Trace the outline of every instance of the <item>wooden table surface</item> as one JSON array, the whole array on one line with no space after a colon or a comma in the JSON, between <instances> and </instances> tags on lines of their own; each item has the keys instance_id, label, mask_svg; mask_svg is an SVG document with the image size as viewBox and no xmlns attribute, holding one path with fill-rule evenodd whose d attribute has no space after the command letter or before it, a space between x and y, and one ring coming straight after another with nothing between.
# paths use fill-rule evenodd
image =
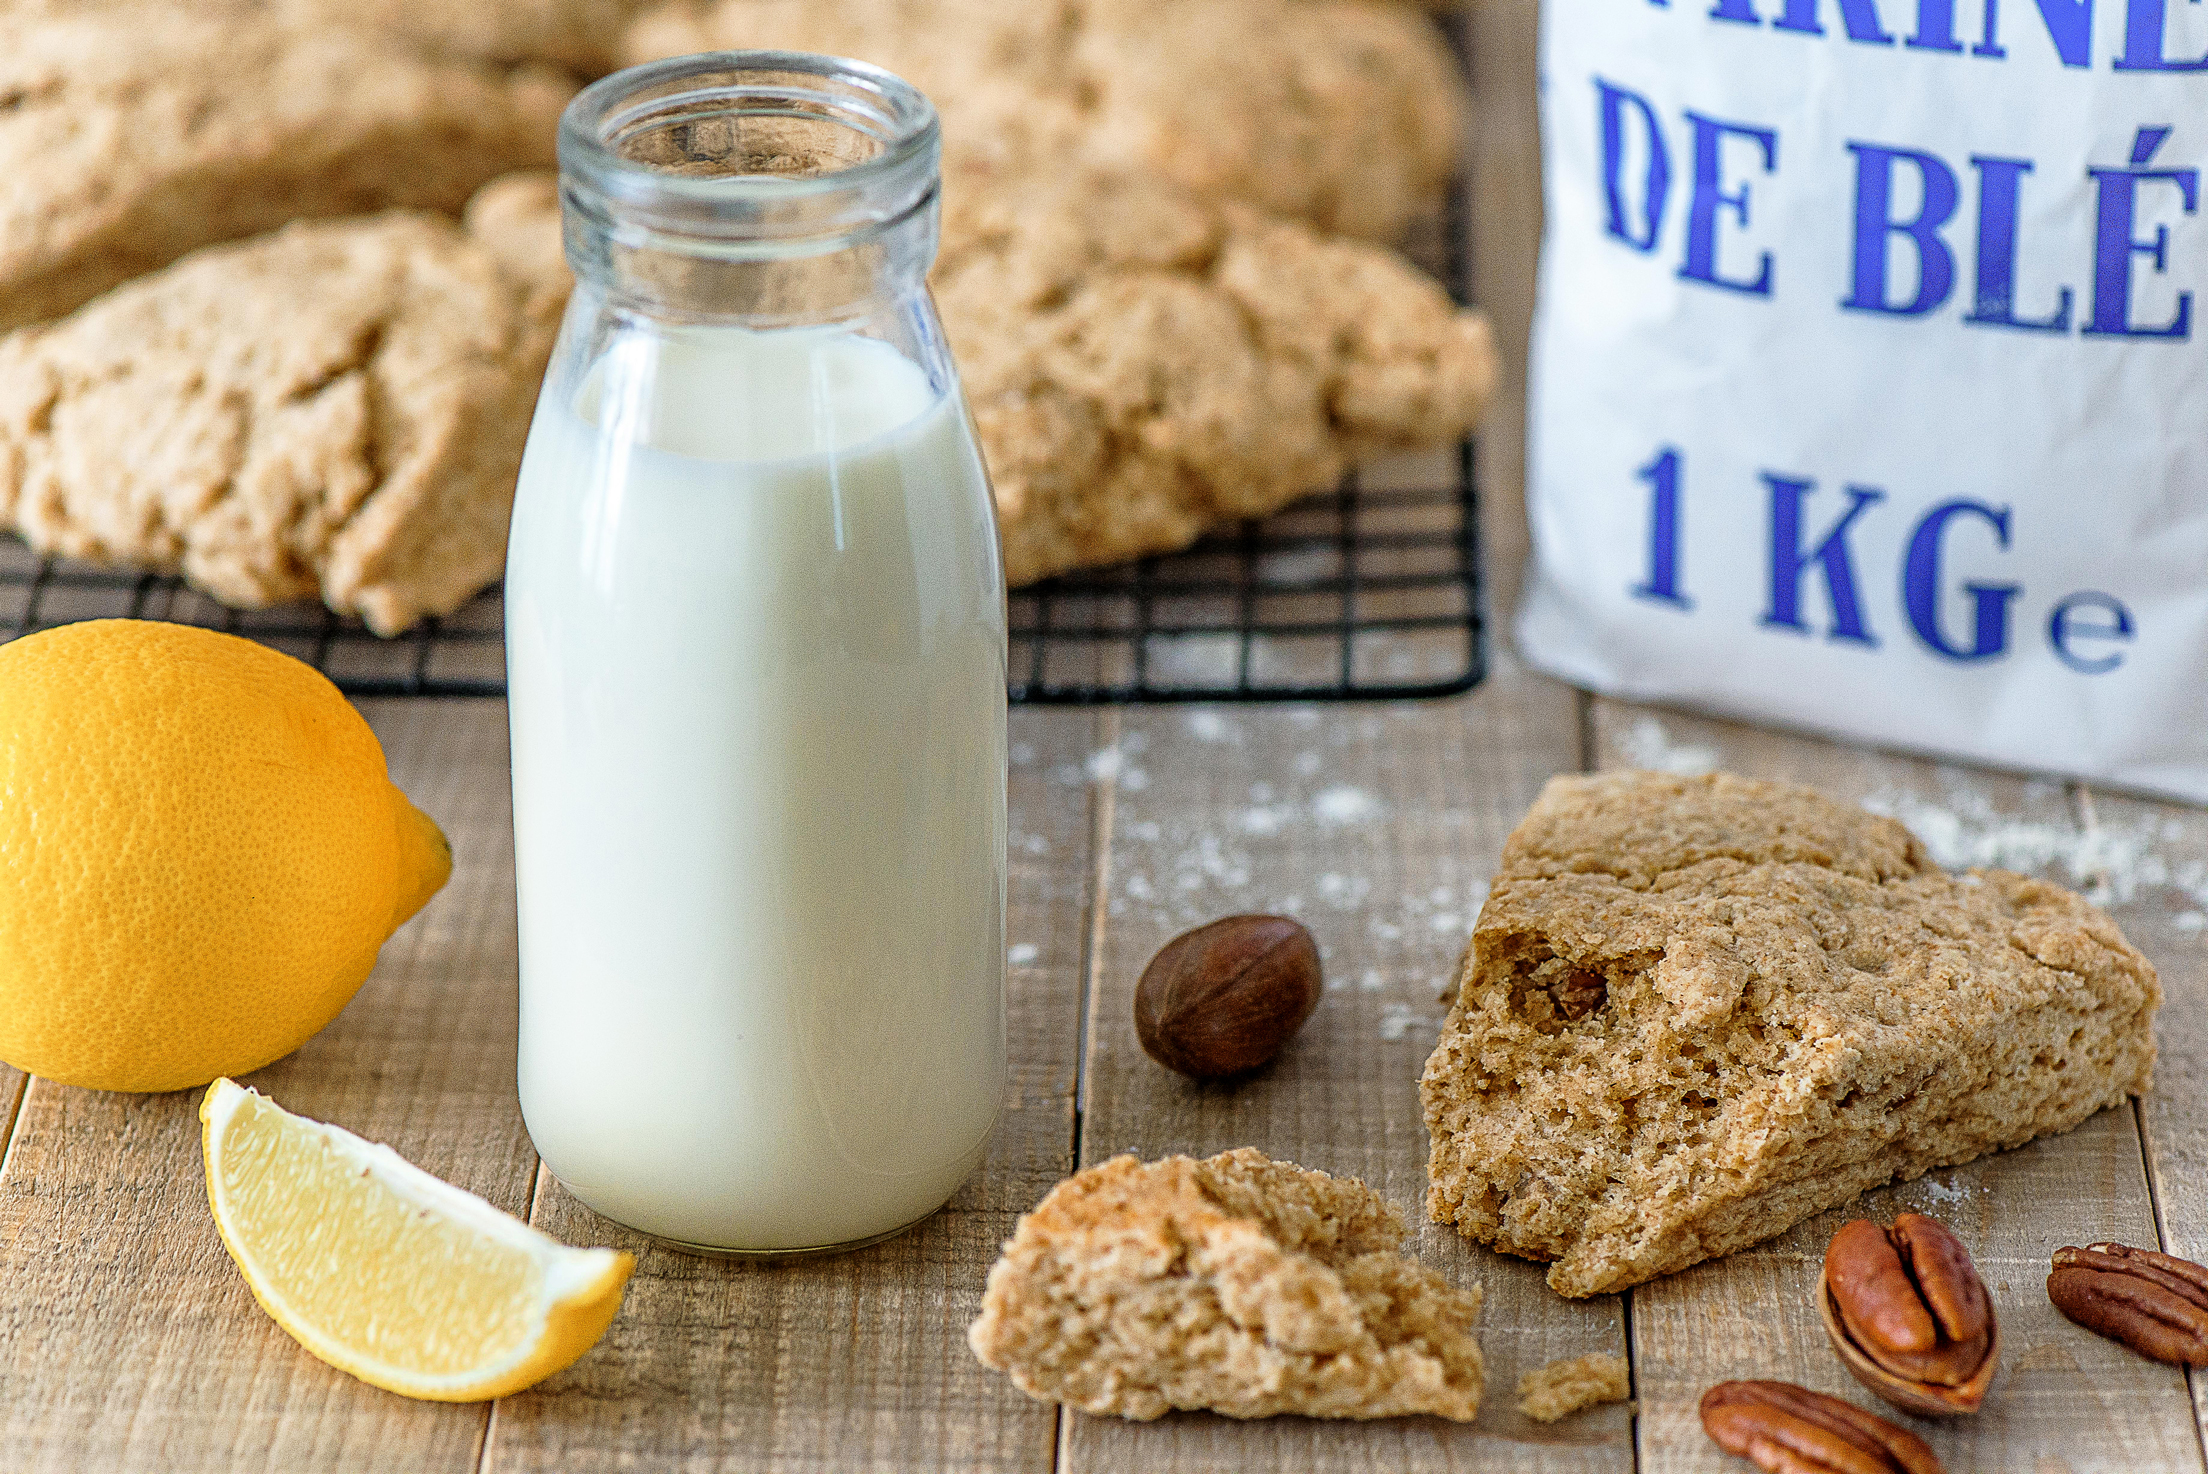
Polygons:
<instances>
[{"instance_id":1,"label":"wooden table surface","mask_svg":"<svg viewBox=\"0 0 2208 1474\"><path fill-rule=\"evenodd\" d=\"M1958 1227L1991 1284L2004 1330L2004 1373L1981 1416L1924 1432L1953 1470L2203 1473L2208 1380L2144 1361L2059 1319L2041 1289L2052 1247L2110 1237L2208 1259L2208 814L1591 699L1517 667L1498 638L1492 675L1468 698L1418 704L1014 712L1009 955L1012 1085L987 1163L944 1211L899 1240L841 1258L758 1268L655 1249L581 1208L537 1164L514 1097L515 929L504 706L496 701L368 703L399 783L452 834L459 862L450 886L387 945L376 973L338 1022L251 1082L293 1110L346 1125L569 1241L631 1247L640 1262L608 1338L570 1371L493 1406L416 1403L361 1385L306 1355L257 1309L213 1233L201 1182L195 1094L123 1097L0 1074L0 1471L302 1471L1117 1470L1747 1470L1704 1439L1692 1409L1702 1388L1727 1376L1782 1377L1861 1401L1817 1329L1810 1292L1833 1212L1763 1247L1612 1297L1569 1303L1546 1290L1538 1266L1494 1256L1423 1220L1425 1137L1415 1083L1443 1012L1436 990L1450 976L1506 834L1551 774L1624 765L1708 768L1805 781L1912 821L1945 857L2004 863L2092 889L2159 967L2168 992L2154 1094L2055 1139L1868 1197L1853 1212L1931 1211ZM1412 1248L1453 1281L1485 1283L1489 1395L1479 1422L1238 1423L1194 1413L1137 1426L1033 1404L973 1360L962 1339L999 1241L1055 1180L1115 1153L1209 1153L1243 1144L1372 1183L1418 1225ZM1319 1012L1275 1069L1234 1089L1184 1083L1140 1054L1129 1019L1133 981L1158 944L1187 925L1240 910L1299 914L1322 941L1329 986ZM1491 0L1473 21L1480 102L1476 176L1481 294L1517 353L1483 448L1494 608L1507 612L1522 559L1520 378L1538 208L1529 0ZM1543 1428L1516 1412L1517 1376L1551 1359L1602 1349L1631 1357L1637 1399Z\"/></svg>"}]
</instances>

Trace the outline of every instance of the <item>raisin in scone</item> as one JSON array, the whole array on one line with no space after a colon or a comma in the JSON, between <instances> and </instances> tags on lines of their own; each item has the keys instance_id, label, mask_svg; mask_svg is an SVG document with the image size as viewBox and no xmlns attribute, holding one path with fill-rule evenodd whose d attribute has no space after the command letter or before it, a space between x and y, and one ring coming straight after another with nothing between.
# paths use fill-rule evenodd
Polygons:
<instances>
[{"instance_id":1,"label":"raisin in scone","mask_svg":"<svg viewBox=\"0 0 2208 1474\"><path fill-rule=\"evenodd\" d=\"M476 235L443 218L403 212L352 220L298 223L266 236L205 250L118 289L65 320L0 338L0 526L14 525L36 549L75 557L174 569L223 601L248 608L313 594L385 635L457 606L498 574L521 449L567 285L546 278L541 240L558 229L546 176L491 185L475 213Z\"/></svg>"},{"instance_id":2,"label":"raisin in scone","mask_svg":"<svg viewBox=\"0 0 2208 1474\"><path fill-rule=\"evenodd\" d=\"M1478 1286L1463 1291L1395 1253L1405 1234L1400 1216L1364 1184L1279 1162L1244 1147L1200 1162L1180 1155L1149 1164L1121 1155L1058 1184L1019 1224L989 1276L983 1311L968 1332L972 1350L1032 1397L1145 1421L1172 1409L1207 1409L1243 1419L1290 1413L1317 1417L1370 1418L1427 1413L1467 1422L1477 1414L1484 1365L1473 1327L1482 1297Z\"/></svg>"},{"instance_id":3,"label":"raisin in scone","mask_svg":"<svg viewBox=\"0 0 2208 1474\"><path fill-rule=\"evenodd\" d=\"M1467 109L1458 67L1431 21L1401 6L1370 0L1048 0L1010 5L997 0L723 0L699 8L679 1L638 18L623 43L628 62L730 47L775 47L853 56L897 72L930 96L942 115L946 140L957 149L992 153L1019 171L1097 165L1174 181L1211 199L1232 199L1351 236L1390 240L1439 199L1460 151Z\"/></svg>"},{"instance_id":4,"label":"raisin in scone","mask_svg":"<svg viewBox=\"0 0 2208 1474\"><path fill-rule=\"evenodd\" d=\"M458 211L478 186L507 170L553 163L557 117L575 86L561 74L428 55L384 36L138 5L54 18L0 17L0 157L11 165L0 181L0 329L58 317L127 279L158 268L199 247L270 230L295 218L344 216L397 206Z\"/></svg>"},{"instance_id":5,"label":"raisin in scone","mask_svg":"<svg viewBox=\"0 0 2208 1474\"><path fill-rule=\"evenodd\" d=\"M1736 778L1620 773L1553 779L1511 837L1458 976L1456 1000L1423 1076L1432 1217L1498 1249L1552 1263L1549 1285L1569 1297L1614 1291L1757 1242L1867 1189L2066 1129L2147 1086L2155 1056L2151 1019L2162 998L2155 970L2102 912L2060 887L1999 870L1946 875L1904 827L1798 787Z\"/></svg>"}]
</instances>

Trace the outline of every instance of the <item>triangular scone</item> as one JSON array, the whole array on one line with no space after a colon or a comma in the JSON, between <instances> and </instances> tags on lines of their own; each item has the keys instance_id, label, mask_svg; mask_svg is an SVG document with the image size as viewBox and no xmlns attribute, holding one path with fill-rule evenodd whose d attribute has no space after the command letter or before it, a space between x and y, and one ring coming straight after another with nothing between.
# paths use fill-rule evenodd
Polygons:
<instances>
[{"instance_id":1,"label":"triangular scone","mask_svg":"<svg viewBox=\"0 0 2208 1474\"><path fill-rule=\"evenodd\" d=\"M2155 1056L2151 1018L2162 997L2155 970L2103 913L2063 888L2000 870L1946 875L1905 827L1796 786L1735 778L1619 773L1553 779L1510 838L1457 979L1457 996L1421 1084L1431 1144L1429 1212L1472 1238L1529 1258L1553 1261L1548 1284L1569 1297L1612 1291L1742 1248L1873 1187L2068 1129L2147 1085Z\"/></svg>"},{"instance_id":2,"label":"triangular scone","mask_svg":"<svg viewBox=\"0 0 2208 1474\"><path fill-rule=\"evenodd\" d=\"M1437 28L1407 8L1349 0L1086 0L1078 4L960 0L675 0L638 17L623 43L629 62L734 47L788 49L857 57L893 71L924 91L940 110L947 146L993 154L1015 171L1055 174L1097 166L1177 185L1212 203L1236 202L1333 232L1369 240L1394 240L1444 192L1461 147L1467 103L1458 66Z\"/></svg>"},{"instance_id":3,"label":"triangular scone","mask_svg":"<svg viewBox=\"0 0 2208 1474\"><path fill-rule=\"evenodd\" d=\"M26 18L0 9L0 155L10 166L0 182L0 328L59 318L109 289L207 245L270 231L294 219L347 217L395 207L457 211L480 185L509 170L554 163L557 118L574 89L573 79L539 66L509 68L423 52L385 34L283 24L276 18L172 4L123 4L60 17Z\"/></svg>"},{"instance_id":4,"label":"triangular scone","mask_svg":"<svg viewBox=\"0 0 2208 1474\"><path fill-rule=\"evenodd\" d=\"M1210 527L1267 514L1336 481L1348 466L1395 451L1450 444L1477 425L1497 376L1489 324L1394 252L1227 205L1157 179L1103 170L987 175L957 153L946 187L942 253L932 280L995 486L1009 584L1187 546Z\"/></svg>"},{"instance_id":5,"label":"triangular scone","mask_svg":"<svg viewBox=\"0 0 2208 1474\"><path fill-rule=\"evenodd\" d=\"M557 208L547 175L529 175L488 185L466 231L444 218L401 211L357 219L296 223L274 233L206 250L114 290L66 319L0 338L0 527L13 525L35 548L68 556L180 570L192 583L234 606L256 607L312 594L386 635L456 607L497 575L525 432L567 289L565 266L537 246L557 239Z\"/></svg>"},{"instance_id":6,"label":"triangular scone","mask_svg":"<svg viewBox=\"0 0 2208 1474\"><path fill-rule=\"evenodd\" d=\"M1148 1164L1121 1155L1060 1183L1019 1225L989 1276L983 1311L968 1332L974 1353L1033 1397L1143 1421L1173 1409L1207 1409L1242 1419L1282 1414L1363 1419L1420 1413L1471 1421L1482 1394L1483 1362L1473 1327L1483 1295L1477 1285L1463 1291L1394 1252L1405 1234L1401 1217L1361 1182L1270 1160L1250 1147L1200 1161L1179 1155Z\"/></svg>"}]
</instances>

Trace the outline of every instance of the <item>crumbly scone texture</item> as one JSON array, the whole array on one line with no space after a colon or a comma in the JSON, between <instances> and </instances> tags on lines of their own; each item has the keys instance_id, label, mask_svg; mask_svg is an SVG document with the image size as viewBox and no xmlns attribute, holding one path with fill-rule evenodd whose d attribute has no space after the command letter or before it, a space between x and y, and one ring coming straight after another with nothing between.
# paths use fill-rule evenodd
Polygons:
<instances>
[{"instance_id":1,"label":"crumbly scone texture","mask_svg":"<svg viewBox=\"0 0 2208 1474\"><path fill-rule=\"evenodd\" d=\"M1589 1407L1626 1401L1631 1395L1629 1366L1626 1359L1603 1352L1555 1361L1522 1375L1518 1385L1521 1412L1531 1420L1549 1424Z\"/></svg>"},{"instance_id":2,"label":"crumbly scone texture","mask_svg":"<svg viewBox=\"0 0 2208 1474\"><path fill-rule=\"evenodd\" d=\"M935 101L952 148L991 157L1013 172L1095 165L1176 181L1210 199L1233 199L1351 236L1391 240L1440 197L1458 156L1467 112L1458 67L1429 19L1385 0L1030 0L727 0L697 8L679 2L640 16L623 43L628 62L729 47L784 47L860 57L905 76Z\"/></svg>"},{"instance_id":3,"label":"crumbly scone texture","mask_svg":"<svg viewBox=\"0 0 2208 1474\"><path fill-rule=\"evenodd\" d=\"M1213 206L1166 182L1093 170L997 179L946 199L943 248L933 282L995 485L1009 583L1020 585L1060 571L1180 548L1220 522L1265 514L1334 482L1348 465L1382 453L1451 442L1476 425L1496 379L1489 327L1395 253L1232 206Z\"/></svg>"},{"instance_id":4,"label":"crumbly scone texture","mask_svg":"<svg viewBox=\"0 0 2208 1474\"><path fill-rule=\"evenodd\" d=\"M1485 1244L1551 1264L1549 1285L1569 1297L1612 1291L1742 1248L1873 1187L2061 1131L2147 1087L2155 1055L2151 1018L2162 996L2155 970L2102 912L2063 888L2000 870L1946 875L1904 827L1800 787L1718 775L1695 778L1626 772L1553 779L1511 837L1458 975L1456 999L1423 1075L1432 1217Z\"/></svg>"},{"instance_id":5,"label":"crumbly scone texture","mask_svg":"<svg viewBox=\"0 0 2208 1474\"><path fill-rule=\"evenodd\" d=\"M65 16L0 16L0 155L14 164L0 184L0 329L60 317L111 287L208 244L254 235L298 218L354 215L397 206L458 212L478 185L507 170L553 163L557 116L575 87L567 77L539 67L506 68L424 53L382 35L185 10L132 5Z\"/></svg>"},{"instance_id":6,"label":"crumbly scone texture","mask_svg":"<svg viewBox=\"0 0 2208 1474\"><path fill-rule=\"evenodd\" d=\"M67 319L0 338L0 526L12 525L41 552L176 570L218 599L248 608L313 594L385 635L456 607L498 574L522 443L565 293L564 282L535 278L511 247L485 243L442 217L397 211L366 219L299 223L255 239L207 249L116 290ZM489 233L525 220L541 179L494 187L481 214Z\"/></svg>"},{"instance_id":7,"label":"crumbly scone texture","mask_svg":"<svg viewBox=\"0 0 2208 1474\"><path fill-rule=\"evenodd\" d=\"M1199 1161L1181 1155L1146 1164L1122 1155L1059 1183L1019 1224L989 1276L982 1312L967 1337L976 1355L1033 1397L1143 1421L1173 1409L1207 1409L1243 1419L1289 1413L1318 1417L1367 1418L1426 1413L1467 1422L1477 1414L1484 1367L1474 1328L1483 1292L1460 1289L1395 1253L1405 1233L1400 1216L1364 1184L1269 1159L1250 1147Z\"/></svg>"}]
</instances>

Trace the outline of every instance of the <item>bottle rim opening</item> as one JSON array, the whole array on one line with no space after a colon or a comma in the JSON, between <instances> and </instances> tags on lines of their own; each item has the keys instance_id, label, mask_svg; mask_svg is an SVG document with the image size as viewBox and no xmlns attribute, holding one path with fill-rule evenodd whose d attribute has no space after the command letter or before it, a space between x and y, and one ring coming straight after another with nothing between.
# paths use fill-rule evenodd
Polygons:
<instances>
[{"instance_id":1,"label":"bottle rim opening","mask_svg":"<svg viewBox=\"0 0 2208 1474\"><path fill-rule=\"evenodd\" d=\"M569 204L603 220L737 248L748 242L785 249L807 239L818 244L895 224L934 199L940 160L940 126L934 106L916 87L882 68L852 59L797 52L763 50L702 53L643 64L606 76L577 95L562 114L558 143L562 191ZM759 129L777 132L790 152L767 157L744 152Z\"/></svg>"}]
</instances>

